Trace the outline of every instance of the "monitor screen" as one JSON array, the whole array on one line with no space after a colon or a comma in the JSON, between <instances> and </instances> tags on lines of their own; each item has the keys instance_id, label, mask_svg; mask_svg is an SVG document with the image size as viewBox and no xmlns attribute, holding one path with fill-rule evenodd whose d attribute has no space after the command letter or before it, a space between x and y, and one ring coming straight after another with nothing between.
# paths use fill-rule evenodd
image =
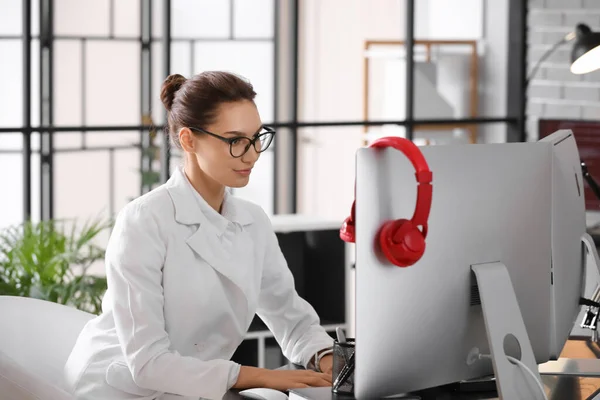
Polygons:
<instances>
[{"instance_id":1,"label":"monitor screen","mask_svg":"<svg viewBox=\"0 0 600 400\"><path fill-rule=\"evenodd\" d=\"M598 182L600 182L600 121L539 119L539 140L561 129L569 129L573 132L581 159L587 164L589 174ZM600 200L594 194L588 184L584 181L585 204L586 210L600 211Z\"/></svg>"}]
</instances>

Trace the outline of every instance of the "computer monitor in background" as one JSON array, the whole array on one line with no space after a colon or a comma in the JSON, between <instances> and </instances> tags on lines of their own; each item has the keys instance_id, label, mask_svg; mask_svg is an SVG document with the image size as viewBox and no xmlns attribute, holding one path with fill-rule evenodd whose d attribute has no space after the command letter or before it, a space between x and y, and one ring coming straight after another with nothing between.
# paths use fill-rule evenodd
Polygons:
<instances>
[{"instance_id":1,"label":"computer monitor in background","mask_svg":"<svg viewBox=\"0 0 600 400\"><path fill-rule=\"evenodd\" d=\"M585 120L539 119L538 124L539 139L542 139L550 135L559 130L567 130L571 131L575 139L579 153L580 161L584 162L590 174L597 182L600 178L600 121ZM596 211L600 217L600 198L595 194L586 180L584 179L585 208L589 211Z\"/></svg>"},{"instance_id":2,"label":"computer monitor in background","mask_svg":"<svg viewBox=\"0 0 600 400\"><path fill-rule=\"evenodd\" d=\"M356 207L356 346L355 395L359 400L415 391L494 374L499 367L518 390L530 391L516 398L540 398L524 370L506 365L506 357L500 360L501 352L520 359L537 374L536 365L555 357L575 321L582 279L581 239L582 227L581 173L572 162L579 157L571 136L560 132L543 142L444 146L430 146L421 149L433 174L433 195L425 255L412 267L398 268L387 262L375 245L374 238L384 222L391 219L410 218L415 207L416 189L414 169L406 157L395 149L360 149L357 154ZM497 281L486 287L481 284L492 269L500 273ZM564 235L558 235L552 217L569 227ZM474 351L495 356L497 361L473 359ZM514 289L494 294L506 283ZM495 351L491 351L488 338L491 332ZM512 303L517 312L504 312ZM490 314L492 306L501 311ZM570 194L563 196L561 186ZM520 343L514 344L515 335Z\"/></svg>"},{"instance_id":3,"label":"computer monitor in background","mask_svg":"<svg viewBox=\"0 0 600 400\"><path fill-rule=\"evenodd\" d=\"M587 231L592 239L591 247L600 247L600 126L600 121L588 120L546 119L539 119L538 124L539 137L542 139L559 130L567 130L573 133L579 155L579 161L582 165L583 181L583 190L585 202ZM591 298L596 290L598 278L598 271L593 268L588 268L585 275L586 286L583 292ZM576 324L570 334L576 336L589 336L590 331L582 325ZM580 322L588 316L587 311L584 307L579 314ZM591 330L592 338L597 338L598 330ZM594 257L590 257L586 259L591 262Z\"/></svg>"},{"instance_id":4,"label":"computer monitor in background","mask_svg":"<svg viewBox=\"0 0 600 400\"><path fill-rule=\"evenodd\" d=\"M584 186L578 148L572 130L560 130L541 139L540 143L552 144L552 214L551 218L552 228L552 258L550 328L550 359L558 358L573 327L579 311L579 300L584 292L584 283L585 271L583 267L586 257L586 251L582 238L586 231L586 224Z\"/></svg>"}]
</instances>

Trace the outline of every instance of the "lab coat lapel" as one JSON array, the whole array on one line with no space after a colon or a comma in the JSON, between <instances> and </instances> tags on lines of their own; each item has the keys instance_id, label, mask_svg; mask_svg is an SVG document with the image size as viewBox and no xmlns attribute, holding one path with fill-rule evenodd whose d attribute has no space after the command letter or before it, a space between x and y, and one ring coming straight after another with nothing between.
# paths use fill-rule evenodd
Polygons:
<instances>
[{"instance_id":1,"label":"lab coat lapel","mask_svg":"<svg viewBox=\"0 0 600 400\"><path fill-rule=\"evenodd\" d=\"M189 226L193 233L185 240L192 250L218 272L234 283L246 295L245 284L246 278L244 274L248 271L236 262L235 255L235 247L237 243L228 240L211 224L198 205L191 188L182 170L177 169L167 184L167 188L174 204L176 221L181 224ZM236 199L229 198L226 204L224 215L236 223L243 226L252 223L251 217L247 211L239 208Z\"/></svg>"},{"instance_id":2,"label":"lab coat lapel","mask_svg":"<svg viewBox=\"0 0 600 400\"><path fill-rule=\"evenodd\" d=\"M253 279L248 275L255 272L248 263L252 263L253 259L245 259L240 255L243 250L240 245L248 246L238 238L234 238L233 243L225 247L217 235L207 229L203 229L201 225L192 236L187 239L187 244L217 272L231 282L230 288L237 288L237 290L231 291L229 301L240 325L240 329L246 329L254 315L255 305L257 296L254 292L252 284Z\"/></svg>"},{"instance_id":3,"label":"lab coat lapel","mask_svg":"<svg viewBox=\"0 0 600 400\"><path fill-rule=\"evenodd\" d=\"M241 287L241 280L231 264L233 252L234 250L232 246L223 243L215 231L209 226L203 226L201 223L197 230L187 239L187 243L192 249L196 253L201 257L212 267Z\"/></svg>"}]
</instances>

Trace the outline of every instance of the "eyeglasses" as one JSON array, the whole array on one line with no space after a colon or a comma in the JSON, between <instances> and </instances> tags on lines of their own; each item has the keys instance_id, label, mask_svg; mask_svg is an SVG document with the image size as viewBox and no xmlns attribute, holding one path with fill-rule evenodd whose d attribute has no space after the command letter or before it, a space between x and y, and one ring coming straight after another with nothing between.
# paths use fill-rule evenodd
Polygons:
<instances>
[{"instance_id":1,"label":"eyeglasses","mask_svg":"<svg viewBox=\"0 0 600 400\"><path fill-rule=\"evenodd\" d=\"M245 136L239 136L228 138L215 134L200 128L189 127L189 129L195 131L203 133L218 139L229 144L230 153L232 157L237 158L241 157L253 146L256 152L258 153L265 152L272 142L275 132L272 128L262 127L260 131L254 135L252 139Z\"/></svg>"}]
</instances>

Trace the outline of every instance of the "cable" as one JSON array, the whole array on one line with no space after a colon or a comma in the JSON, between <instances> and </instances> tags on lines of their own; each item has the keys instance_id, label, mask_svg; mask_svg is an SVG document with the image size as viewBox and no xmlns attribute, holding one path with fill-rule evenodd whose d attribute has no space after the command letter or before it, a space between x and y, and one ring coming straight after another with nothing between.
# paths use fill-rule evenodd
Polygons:
<instances>
[{"instance_id":1,"label":"cable","mask_svg":"<svg viewBox=\"0 0 600 400\"><path fill-rule=\"evenodd\" d=\"M589 172L587 165L583 160L580 160L580 163L582 171L582 175L583 177L586 181L596 197L596 198L600 199L600 187L596 181L594 179Z\"/></svg>"},{"instance_id":2,"label":"cable","mask_svg":"<svg viewBox=\"0 0 600 400\"><path fill-rule=\"evenodd\" d=\"M542 394L544 400L548 400L546 393L540 381L527 365L515 358L507 355L507 359L514 364L518 365L528 373L533 379L536 383L539 389ZM478 359L492 359L491 355L483 354L478 354Z\"/></svg>"},{"instance_id":3,"label":"cable","mask_svg":"<svg viewBox=\"0 0 600 400\"><path fill-rule=\"evenodd\" d=\"M508 360L522 367L534 380L538 386L542 395L545 400L548 400L544 389L541 382L540 381L527 365L515 358L510 356L507 356Z\"/></svg>"}]
</instances>

